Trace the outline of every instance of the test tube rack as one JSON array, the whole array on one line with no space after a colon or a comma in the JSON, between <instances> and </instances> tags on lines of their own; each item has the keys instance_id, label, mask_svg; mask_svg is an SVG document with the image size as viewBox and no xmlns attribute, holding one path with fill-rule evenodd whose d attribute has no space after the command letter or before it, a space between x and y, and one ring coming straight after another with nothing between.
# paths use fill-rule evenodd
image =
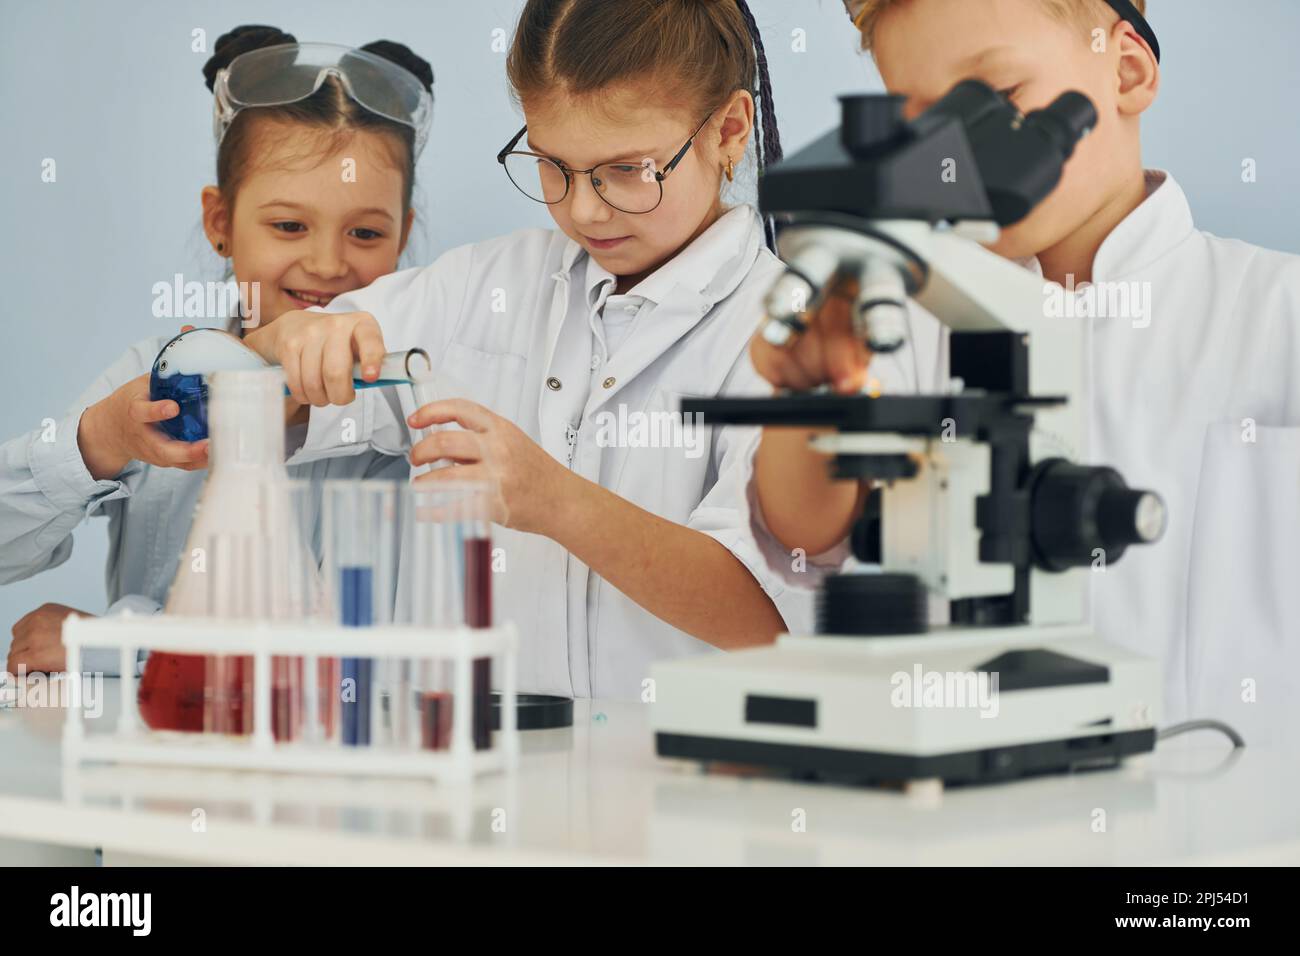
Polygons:
<instances>
[{"instance_id":1,"label":"test tube rack","mask_svg":"<svg viewBox=\"0 0 1300 956\"><path fill-rule=\"evenodd\" d=\"M65 764L100 762L315 773L369 775L465 782L485 773L513 770L517 766L519 749L516 721L517 635L512 623L486 628L434 628L399 625L353 628L315 622L271 622L129 615L95 618L70 615L62 626L68 675L81 675L82 653L85 648L113 648L119 651L121 707L113 730L88 734L82 708L69 708L64 725L62 751ZM310 733L294 741L275 741L272 730L272 657L303 658L305 674L314 675L320 657L404 658L416 662L450 662L452 666L452 723L449 746L437 751L402 742L364 747L343 746ZM140 650L201 656L228 655L253 659L252 732L242 736L157 730L145 726L136 707L136 661ZM475 749L472 733L472 663L486 657L493 661L493 673L501 673L501 725L487 749ZM306 698L314 699L309 676Z\"/></svg>"}]
</instances>

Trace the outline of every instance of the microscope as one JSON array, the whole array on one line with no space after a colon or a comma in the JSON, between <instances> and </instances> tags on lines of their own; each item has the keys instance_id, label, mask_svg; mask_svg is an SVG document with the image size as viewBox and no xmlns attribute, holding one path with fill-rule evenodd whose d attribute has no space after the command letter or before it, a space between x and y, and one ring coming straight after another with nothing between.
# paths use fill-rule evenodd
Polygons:
<instances>
[{"instance_id":1,"label":"microscope","mask_svg":"<svg viewBox=\"0 0 1300 956\"><path fill-rule=\"evenodd\" d=\"M804 777L873 783L975 783L1119 764L1124 757L1154 749L1162 686L1160 665L1100 640L1089 627L1088 576L1110 572L1128 547L1156 542L1166 524L1163 500L1153 492L1130 489L1116 470L1088 462L1089 411L1082 323L1047 315L1042 278L984 248L1052 193L1078 141L1096 124L1095 108L1082 94L1069 93L1028 116L979 81L964 81L916 119L905 120L899 96L843 96L841 126L769 170L760 182L760 207L777 221L778 250L787 267L766 298L765 338L779 348L800 335L828 288L855 279L854 331L878 354L910 347L909 297L942 323L950 378L939 394L885 395L784 394L769 398L686 399L681 408L713 424L818 427L813 447L826 454L834 477L865 481L870 491L850 537L858 567L825 577L817 595L817 634L780 636L772 646L661 662L653 668L655 746L660 756L778 768Z\"/></svg>"}]
</instances>

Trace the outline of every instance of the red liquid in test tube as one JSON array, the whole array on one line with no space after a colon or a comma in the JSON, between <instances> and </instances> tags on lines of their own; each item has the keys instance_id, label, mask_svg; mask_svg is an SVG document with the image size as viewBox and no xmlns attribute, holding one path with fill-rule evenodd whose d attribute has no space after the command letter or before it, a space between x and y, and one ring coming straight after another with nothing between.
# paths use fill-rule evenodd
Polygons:
<instances>
[{"instance_id":1,"label":"red liquid in test tube","mask_svg":"<svg viewBox=\"0 0 1300 956\"><path fill-rule=\"evenodd\" d=\"M341 658L322 658L317 661L318 704L317 720L326 740L333 740L338 727L340 710Z\"/></svg>"},{"instance_id":2,"label":"red liquid in test tube","mask_svg":"<svg viewBox=\"0 0 1300 956\"><path fill-rule=\"evenodd\" d=\"M441 750L450 747L452 719L452 693L444 691L424 692L421 698L421 747L425 749Z\"/></svg>"},{"instance_id":3,"label":"red liquid in test tube","mask_svg":"<svg viewBox=\"0 0 1300 956\"><path fill-rule=\"evenodd\" d=\"M276 656L272 658L272 686L271 709L273 738L277 741L289 741L299 738L302 729L303 705L302 691L304 660L300 658Z\"/></svg>"},{"instance_id":4,"label":"red liquid in test tube","mask_svg":"<svg viewBox=\"0 0 1300 956\"><path fill-rule=\"evenodd\" d=\"M464 542L465 586L465 624L472 628L487 628L492 626L491 570L491 540L486 536L475 538L466 538ZM473 660L472 682L473 694L473 738L476 749L490 748L491 726L491 659L486 657Z\"/></svg>"}]
</instances>

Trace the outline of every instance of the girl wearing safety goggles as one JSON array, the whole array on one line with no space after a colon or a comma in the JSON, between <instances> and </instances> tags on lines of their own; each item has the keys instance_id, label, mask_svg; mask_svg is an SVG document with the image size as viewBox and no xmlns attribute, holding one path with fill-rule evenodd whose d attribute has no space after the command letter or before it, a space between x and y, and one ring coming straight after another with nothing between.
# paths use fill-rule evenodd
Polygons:
<instances>
[{"instance_id":1,"label":"girl wearing safety goggles","mask_svg":"<svg viewBox=\"0 0 1300 956\"><path fill-rule=\"evenodd\" d=\"M427 63L401 44L381 40L358 49L304 42L270 26L242 26L221 37L202 72L214 98L214 130L217 141L216 184L203 189L201 198L205 236L242 289L257 289L258 308L251 319L211 315L210 323L246 336L251 322L271 326L286 312L328 302L396 270L414 220L411 204L415 162L428 134L432 108L432 73ZM109 515L108 614L123 608L146 613L158 610L173 579L207 464L206 442L171 441L154 424L178 414L174 401L150 401L148 371L173 332L135 344L87 389L47 442L40 429L4 444L0 456L0 584L26 578L68 560L74 530L87 514ZM60 624L73 608L46 603L15 625L6 670L61 670L64 663ZM374 454L289 468L295 479L408 474L404 459ZM305 430L305 408L290 422L289 445Z\"/></svg>"}]
</instances>

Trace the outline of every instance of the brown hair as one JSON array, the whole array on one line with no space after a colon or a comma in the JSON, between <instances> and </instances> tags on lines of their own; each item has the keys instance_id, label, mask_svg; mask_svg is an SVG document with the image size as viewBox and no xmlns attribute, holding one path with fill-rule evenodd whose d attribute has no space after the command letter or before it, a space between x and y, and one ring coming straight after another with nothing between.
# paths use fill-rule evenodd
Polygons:
<instances>
[{"instance_id":1,"label":"brown hair","mask_svg":"<svg viewBox=\"0 0 1300 956\"><path fill-rule=\"evenodd\" d=\"M753 15L743 0L528 0L519 19L507 60L507 76L517 102L558 92L581 96L597 94L617 84L640 78L656 83L665 92L665 102L686 102L698 113L716 106L736 90L745 90L758 98L762 133L756 148L760 170L782 156L764 48Z\"/></svg>"},{"instance_id":2,"label":"brown hair","mask_svg":"<svg viewBox=\"0 0 1300 956\"><path fill-rule=\"evenodd\" d=\"M1106 15L1119 15L1103 0L1039 0L1051 15L1062 21L1073 19L1079 21ZM869 50L873 48L875 30L880 16L889 8L897 5L902 0L867 0L853 19L861 34L863 50ZM1146 16L1146 0L1130 0L1141 15Z\"/></svg>"},{"instance_id":3,"label":"brown hair","mask_svg":"<svg viewBox=\"0 0 1300 956\"><path fill-rule=\"evenodd\" d=\"M317 135L304 154L304 159L334 152L361 130L379 133L395 166L403 173L403 214L409 210L414 186L415 141L413 128L377 115L356 103L335 77L329 76L315 93L303 100L278 106L244 109L235 116L217 149L217 187L231 210L241 184L250 172L259 136L274 136L276 125L305 127ZM220 36L203 71L209 91L213 90L218 72L229 65L237 56L255 49L297 42L294 36L269 26L245 25ZM360 48L406 68L428 89L432 91L433 75L428 63L401 44L381 39Z\"/></svg>"}]
</instances>

